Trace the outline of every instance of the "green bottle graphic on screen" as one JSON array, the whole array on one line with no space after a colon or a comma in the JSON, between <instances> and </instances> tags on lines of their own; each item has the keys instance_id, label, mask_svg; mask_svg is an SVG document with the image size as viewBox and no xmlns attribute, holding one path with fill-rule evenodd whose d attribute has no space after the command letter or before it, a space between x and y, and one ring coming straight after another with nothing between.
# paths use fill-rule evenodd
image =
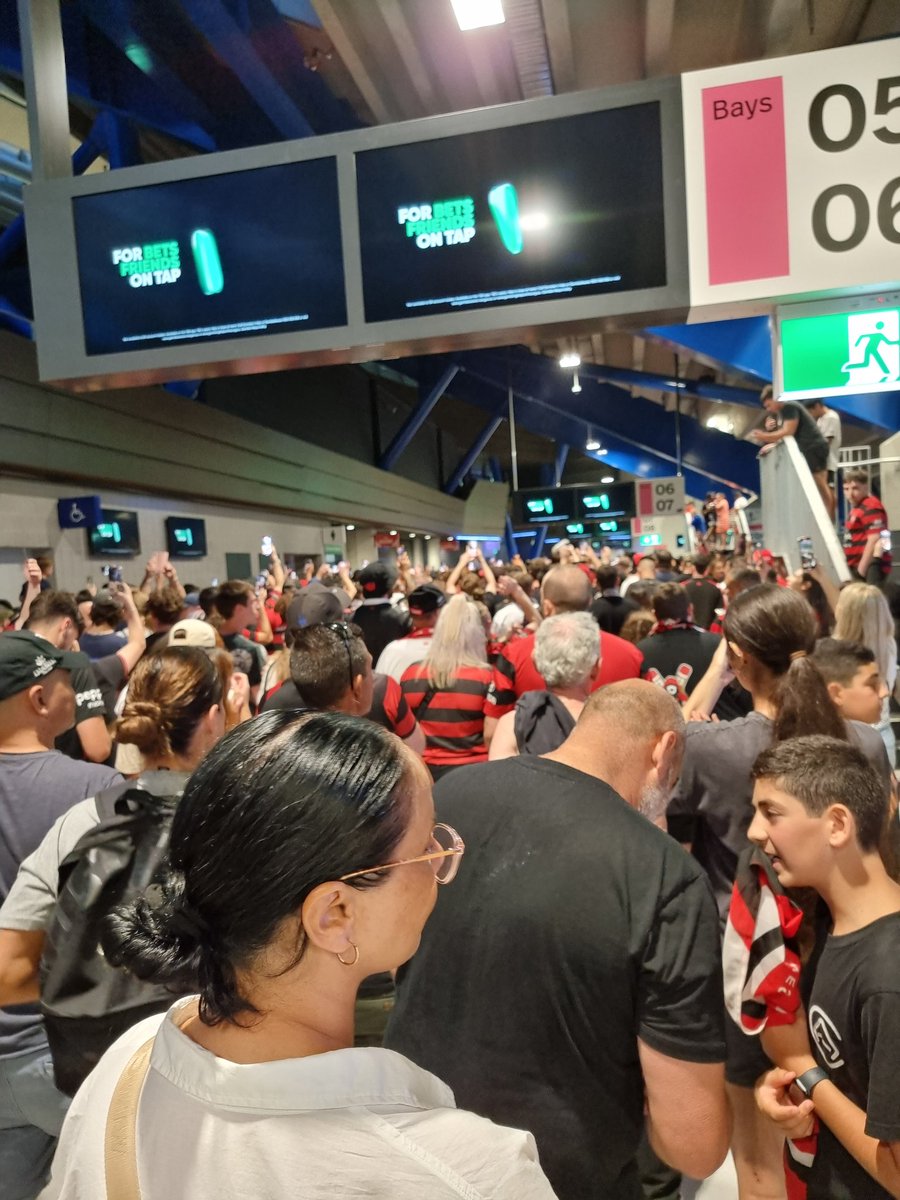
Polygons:
<instances>
[{"instance_id":1,"label":"green bottle graphic on screen","mask_svg":"<svg viewBox=\"0 0 900 1200\"><path fill-rule=\"evenodd\" d=\"M208 229L201 228L193 231L191 238L191 247L199 284L203 293L208 296L222 292L224 285L224 277L217 244L214 234Z\"/></svg>"},{"instance_id":2,"label":"green bottle graphic on screen","mask_svg":"<svg viewBox=\"0 0 900 1200\"><path fill-rule=\"evenodd\" d=\"M512 254L519 254L523 248L522 231L519 216L517 191L512 183L503 183L493 187L488 194L489 206L505 248Z\"/></svg>"}]
</instances>

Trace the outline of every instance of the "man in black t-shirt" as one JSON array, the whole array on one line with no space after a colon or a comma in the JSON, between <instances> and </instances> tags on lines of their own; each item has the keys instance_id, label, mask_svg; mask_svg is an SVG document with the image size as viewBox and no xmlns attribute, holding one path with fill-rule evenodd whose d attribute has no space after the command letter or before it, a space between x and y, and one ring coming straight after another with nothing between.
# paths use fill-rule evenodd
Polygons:
<instances>
[{"instance_id":1,"label":"man in black t-shirt","mask_svg":"<svg viewBox=\"0 0 900 1200\"><path fill-rule=\"evenodd\" d=\"M861 752L849 743L819 735L784 741L760 756L754 766L754 815L749 838L771 858L774 871L785 888L813 888L826 904L831 920L830 934L821 937L801 981L807 1017L763 1032L764 1047L778 1065L757 1083L757 1103L789 1140L784 1163L789 1182L799 1179L809 1200L885 1200L900 1195L900 1092L896 1072L900 1059L900 885L889 876L878 850L889 808L883 783Z\"/></svg>"},{"instance_id":2,"label":"man in black t-shirt","mask_svg":"<svg viewBox=\"0 0 900 1200\"><path fill-rule=\"evenodd\" d=\"M396 580L396 573L381 562L372 562L358 573L358 581L363 599L352 615L352 620L362 631L363 638L375 662L379 659L386 646L391 642L405 636L412 630L412 622L408 613L394 606L391 601L391 591Z\"/></svg>"},{"instance_id":3,"label":"man in black t-shirt","mask_svg":"<svg viewBox=\"0 0 900 1200\"><path fill-rule=\"evenodd\" d=\"M814 419L802 404L791 401L783 401L774 397L771 385L766 385L761 394L761 403L768 413L781 418L781 427L769 432L758 429L751 432L752 439L764 447L763 453L767 452L766 448L790 436L795 438L797 446L807 463L830 518L834 519L836 502L834 494L828 484L828 466L829 448Z\"/></svg>"},{"instance_id":4,"label":"man in black t-shirt","mask_svg":"<svg viewBox=\"0 0 900 1200\"><path fill-rule=\"evenodd\" d=\"M700 1178L710 1174L726 1154L728 1133L717 918L707 882L691 859L655 825L680 766L684 726L679 707L662 689L631 679L594 692L572 734L559 749L544 757L519 757L457 769L434 789L438 819L458 827L468 844L461 871L427 923L418 952L398 977L398 998L385 1043L446 1080L460 1106L534 1134L544 1170L560 1200L640 1200L641 1188L635 1158L646 1120L651 1148L673 1167Z\"/></svg>"},{"instance_id":5,"label":"man in black t-shirt","mask_svg":"<svg viewBox=\"0 0 900 1200\"><path fill-rule=\"evenodd\" d=\"M693 617L696 624L704 629L709 630L716 617L716 609L724 606L723 595L718 587L706 574L711 562L711 556L702 552L694 555L692 561L695 572L694 577L686 580L682 584L693 610Z\"/></svg>"}]
</instances>

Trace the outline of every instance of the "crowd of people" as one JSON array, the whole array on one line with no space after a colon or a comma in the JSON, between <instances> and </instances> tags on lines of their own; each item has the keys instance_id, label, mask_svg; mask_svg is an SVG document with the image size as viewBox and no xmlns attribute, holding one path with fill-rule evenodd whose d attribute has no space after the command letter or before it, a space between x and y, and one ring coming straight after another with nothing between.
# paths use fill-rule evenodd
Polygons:
<instances>
[{"instance_id":1,"label":"crowd of people","mask_svg":"<svg viewBox=\"0 0 900 1200\"><path fill-rule=\"evenodd\" d=\"M182 582L165 554L152 555L142 580L74 593L54 587L52 563L31 560L0 645L0 1188L4 1200L203 1195L560 1197L564 1200L676 1199L684 1177L704 1179L732 1149L741 1200L856 1200L900 1195L900 1091L892 1079L900 1037L900 910L891 700L897 681L896 625L883 586L884 557L861 526L857 580L839 591L817 567L790 574L769 554L626 555L558 542L549 558L490 562L473 542L452 569L424 570L408 560L309 568L293 579L274 550L265 580L199 588ZM753 911L749 958L734 954L735 907ZM755 1026L751 1037L724 1002L730 993Z\"/></svg>"}]
</instances>

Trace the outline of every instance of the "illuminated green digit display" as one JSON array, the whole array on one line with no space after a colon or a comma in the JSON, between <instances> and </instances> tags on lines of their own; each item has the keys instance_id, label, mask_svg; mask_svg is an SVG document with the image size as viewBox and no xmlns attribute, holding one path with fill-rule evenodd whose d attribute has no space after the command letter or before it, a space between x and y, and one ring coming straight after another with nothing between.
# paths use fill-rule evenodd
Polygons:
<instances>
[{"instance_id":1,"label":"illuminated green digit display","mask_svg":"<svg viewBox=\"0 0 900 1200\"><path fill-rule=\"evenodd\" d=\"M191 236L191 244L199 285L204 294L208 296L221 293L224 286L224 276L215 235L208 229L195 229Z\"/></svg>"}]
</instances>

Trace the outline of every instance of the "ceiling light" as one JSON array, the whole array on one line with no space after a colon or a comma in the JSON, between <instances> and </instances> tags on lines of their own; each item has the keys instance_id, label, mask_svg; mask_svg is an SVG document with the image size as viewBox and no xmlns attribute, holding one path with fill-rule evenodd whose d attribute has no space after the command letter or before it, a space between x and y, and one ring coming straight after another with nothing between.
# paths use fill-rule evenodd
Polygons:
<instances>
[{"instance_id":1,"label":"ceiling light","mask_svg":"<svg viewBox=\"0 0 900 1200\"><path fill-rule=\"evenodd\" d=\"M460 30L465 31L482 27L501 24L505 22L505 17L502 5L502 0L451 0L451 4L455 14Z\"/></svg>"},{"instance_id":2,"label":"ceiling light","mask_svg":"<svg viewBox=\"0 0 900 1200\"><path fill-rule=\"evenodd\" d=\"M410 539L415 539L417 535L415 535L417 534L412 532L408 534Z\"/></svg>"},{"instance_id":3,"label":"ceiling light","mask_svg":"<svg viewBox=\"0 0 900 1200\"><path fill-rule=\"evenodd\" d=\"M349 532L355 530L356 526L352 524L348 524L346 525L345 526L345 530Z\"/></svg>"},{"instance_id":4,"label":"ceiling light","mask_svg":"<svg viewBox=\"0 0 900 1200\"><path fill-rule=\"evenodd\" d=\"M581 366L581 357L576 353L568 353L561 356L559 360L559 366L564 369L573 369Z\"/></svg>"},{"instance_id":5,"label":"ceiling light","mask_svg":"<svg viewBox=\"0 0 900 1200\"><path fill-rule=\"evenodd\" d=\"M601 451L601 443L594 437L590 435L585 445L585 450L592 452L597 452Z\"/></svg>"},{"instance_id":6,"label":"ceiling light","mask_svg":"<svg viewBox=\"0 0 900 1200\"><path fill-rule=\"evenodd\" d=\"M392 536L396 536L398 532L396 529L389 531L389 535Z\"/></svg>"},{"instance_id":7,"label":"ceiling light","mask_svg":"<svg viewBox=\"0 0 900 1200\"><path fill-rule=\"evenodd\" d=\"M725 414L717 413L709 417L706 422L707 427L723 433L730 434L734 433L734 423L732 419Z\"/></svg>"},{"instance_id":8,"label":"ceiling light","mask_svg":"<svg viewBox=\"0 0 900 1200\"><path fill-rule=\"evenodd\" d=\"M614 477L610 475L606 475L601 478L601 483L606 484L611 484L615 482Z\"/></svg>"},{"instance_id":9,"label":"ceiling light","mask_svg":"<svg viewBox=\"0 0 900 1200\"><path fill-rule=\"evenodd\" d=\"M581 392L582 390L580 383L579 378L577 373L575 373L571 390L572 392L577 394Z\"/></svg>"},{"instance_id":10,"label":"ceiling light","mask_svg":"<svg viewBox=\"0 0 900 1200\"><path fill-rule=\"evenodd\" d=\"M431 535L424 535L424 540L431 540Z\"/></svg>"}]
</instances>

